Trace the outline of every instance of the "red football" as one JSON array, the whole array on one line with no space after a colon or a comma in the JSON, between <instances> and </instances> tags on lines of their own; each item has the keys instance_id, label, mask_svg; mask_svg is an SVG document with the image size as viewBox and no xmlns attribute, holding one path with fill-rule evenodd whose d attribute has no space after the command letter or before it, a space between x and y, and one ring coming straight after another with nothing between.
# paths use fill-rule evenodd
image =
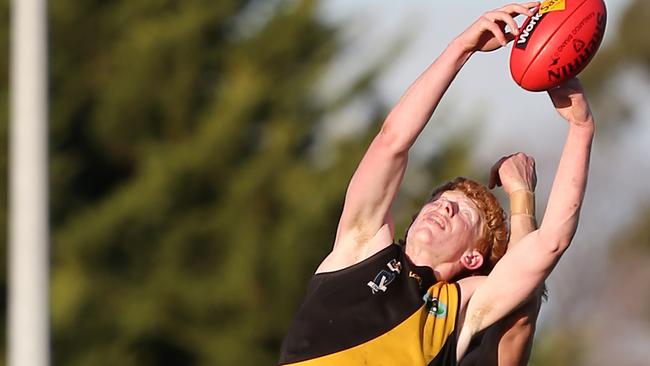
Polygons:
<instances>
[{"instance_id":1,"label":"red football","mask_svg":"<svg viewBox=\"0 0 650 366\"><path fill-rule=\"evenodd\" d=\"M584 69L593 57L599 47L604 36L607 15L604 0L546 0L541 5L536 14L525 21L519 30L520 34L514 41L510 59L510 68L512 76L516 83L526 90L533 91L541 91L550 89L574 77Z\"/></svg>"}]
</instances>

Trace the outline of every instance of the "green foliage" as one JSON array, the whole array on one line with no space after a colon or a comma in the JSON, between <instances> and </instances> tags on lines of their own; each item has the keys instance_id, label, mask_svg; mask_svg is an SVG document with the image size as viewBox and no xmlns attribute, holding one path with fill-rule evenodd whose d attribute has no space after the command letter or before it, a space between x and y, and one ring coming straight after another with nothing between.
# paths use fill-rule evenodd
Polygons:
<instances>
[{"instance_id":1,"label":"green foliage","mask_svg":"<svg viewBox=\"0 0 650 366\"><path fill-rule=\"evenodd\" d=\"M604 87L604 83L612 77L616 76L616 72L635 64L646 70L650 70L650 40L644 30L647 20L650 15L650 3L643 0L633 0L624 12L620 20L618 29L613 29L609 24L606 32L607 46L602 48L581 77L591 86L598 89Z\"/></svg>"},{"instance_id":2,"label":"green foliage","mask_svg":"<svg viewBox=\"0 0 650 366\"><path fill-rule=\"evenodd\" d=\"M588 345L587 336L575 330L562 329L552 332L546 332L539 335L539 339L536 340L529 365L534 366L559 365L584 365L588 349Z\"/></svg>"},{"instance_id":3,"label":"green foliage","mask_svg":"<svg viewBox=\"0 0 650 366\"><path fill-rule=\"evenodd\" d=\"M610 253L610 257L619 261L624 261L628 258L650 258L650 203L643 209L639 210L639 212L632 217L632 221L627 225L621 229L614 239L615 243L611 248Z\"/></svg>"},{"instance_id":4,"label":"green foliage","mask_svg":"<svg viewBox=\"0 0 650 366\"><path fill-rule=\"evenodd\" d=\"M638 326L650 333L650 303L644 300L650 296L650 291L647 291L646 278L648 277L650 261L650 203L646 203L644 207L635 212L627 224L620 228L613 238L608 254L612 276L612 282L611 287L616 288L622 299L628 299L635 304L643 304L630 310L625 314L633 318L638 322ZM619 286L620 278L625 278L626 286Z\"/></svg>"},{"instance_id":5,"label":"green foliage","mask_svg":"<svg viewBox=\"0 0 650 366\"><path fill-rule=\"evenodd\" d=\"M240 35L238 19L257 3L192 1L175 4L171 2L119 2L81 6L64 2L52 3L52 68L54 212L53 314L55 363L70 365L105 364L270 364L276 359L280 340L305 280L331 239L345 185L310 166L308 151L312 130L322 112L308 92L334 51L334 32L315 20L313 1L281 5L257 32ZM318 197L305 191L305 187L321 186Z\"/></svg>"},{"instance_id":6,"label":"green foliage","mask_svg":"<svg viewBox=\"0 0 650 366\"><path fill-rule=\"evenodd\" d=\"M330 249L348 181L386 109L380 104L372 106L370 127L360 135L340 141L320 142L316 132L324 116L357 96L370 94L375 76L389 63L382 60L371 66L329 106L315 97L314 88L340 46L337 32L317 19L315 1L154 1L75 2L64 0L50 3L51 51L51 151L53 246L52 314L54 363L64 365L258 365L275 363L283 337L314 269ZM440 150L460 166L466 165L463 149L454 145ZM318 163L320 155L328 155L327 164Z\"/></svg>"},{"instance_id":7,"label":"green foliage","mask_svg":"<svg viewBox=\"0 0 650 366\"><path fill-rule=\"evenodd\" d=\"M50 52L50 116L52 256L52 339L54 365L251 365L274 364L282 338L301 299L310 275L331 247L348 180L387 110L382 103L370 102L371 116L363 133L337 141L324 141L316 134L324 118L355 98L374 96L374 79L391 63L388 57L368 66L340 95L327 103L315 97L315 88L340 46L337 30L323 23L316 15L317 1L151 1L62 1L49 2ZM452 142L437 154L448 162L442 165L422 161L418 168L423 176L438 181L469 166L465 146ZM396 218L406 226L415 202L427 196L430 186L410 191ZM0 66L0 111L8 117L8 58L1 58ZM6 240L7 180L0 180L0 236ZM8 122L0 123L0 171L7 172ZM9 25L8 2L0 0L0 23ZM0 50L8 55L8 26L2 26ZM5 259L1 261L0 286L6 287ZM396 54L400 46L398 41L387 49ZM442 172L438 177L426 172L432 169ZM5 290L0 305L6 310Z\"/></svg>"},{"instance_id":8,"label":"green foliage","mask_svg":"<svg viewBox=\"0 0 650 366\"><path fill-rule=\"evenodd\" d=\"M373 88L373 79L389 63L381 59L329 105L314 97L313 89L340 46L337 32L316 18L316 1L193 0L183 1L50 1L51 190L53 235L52 260L52 308L54 365L258 365L275 363L282 338L305 289L308 278L331 246L347 182L386 109L375 104L369 127L362 135L323 144L315 133L324 116ZM601 85L617 66L633 61L648 70L650 49L644 26L650 8L645 0L635 0L623 19L617 42L602 50L584 77L594 85ZM450 139L450 143L415 169L422 180L435 183L468 170L467 139ZM584 343L579 336L541 336L533 354L533 365L580 364ZM0 135L0 171L7 172L8 57L0 58ZM407 192L398 203L398 228L405 228L431 185ZM8 1L0 0L0 51L9 55ZM6 239L7 181L0 179L0 238ZM319 154L330 157L325 165L317 163ZM632 238L648 238L641 228ZM6 289L6 278L0 274L0 286ZM0 305L6 309L5 290ZM2 259L1 274L7 273Z\"/></svg>"},{"instance_id":9,"label":"green foliage","mask_svg":"<svg viewBox=\"0 0 650 366\"><path fill-rule=\"evenodd\" d=\"M622 44L622 49L626 54L618 56L625 59L629 62L637 62L643 65L646 69L650 68L650 40L647 36L647 33L643 31L647 24L647 20L650 15L650 3L642 0L637 0L628 6L621 22L619 39Z\"/></svg>"},{"instance_id":10,"label":"green foliage","mask_svg":"<svg viewBox=\"0 0 650 366\"><path fill-rule=\"evenodd\" d=\"M634 108L630 101L625 98L616 82L617 77L634 68L641 70L641 81L646 83L650 82L650 39L647 35L646 23L650 16L650 2L643 0L632 0L624 12L619 22L619 26L616 30L609 24L606 33L607 45L600 49L592 62L580 76L589 91L593 96L591 106L600 120L601 140L606 143L610 137L624 131L626 126L631 123L631 114Z\"/></svg>"}]
</instances>

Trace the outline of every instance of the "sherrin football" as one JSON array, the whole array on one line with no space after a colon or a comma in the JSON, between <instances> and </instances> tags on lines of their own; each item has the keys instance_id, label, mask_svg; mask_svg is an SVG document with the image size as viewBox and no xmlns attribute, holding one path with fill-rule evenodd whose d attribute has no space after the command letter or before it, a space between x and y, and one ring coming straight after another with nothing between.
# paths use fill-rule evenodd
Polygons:
<instances>
[{"instance_id":1,"label":"sherrin football","mask_svg":"<svg viewBox=\"0 0 650 366\"><path fill-rule=\"evenodd\" d=\"M542 2L534 16L527 18L519 30L519 34L514 41L510 58L510 71L515 82L523 88L530 91L541 91L550 89L576 76L584 69L594 56L603 39L605 30L607 14L603 0L547 0Z\"/></svg>"}]
</instances>

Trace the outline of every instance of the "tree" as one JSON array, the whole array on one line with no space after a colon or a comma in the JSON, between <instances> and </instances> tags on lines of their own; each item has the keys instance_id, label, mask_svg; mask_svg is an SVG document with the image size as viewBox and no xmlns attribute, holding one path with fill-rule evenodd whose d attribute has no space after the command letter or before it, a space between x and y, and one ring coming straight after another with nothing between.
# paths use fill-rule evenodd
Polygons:
<instances>
[{"instance_id":1,"label":"tree","mask_svg":"<svg viewBox=\"0 0 650 366\"><path fill-rule=\"evenodd\" d=\"M316 1L152 1L76 2L64 0L50 3L51 51L51 152L53 245L52 252L53 350L55 365L255 365L275 363L281 340L312 272L331 246L348 179L386 111L381 100L373 103L366 131L339 141L321 141L318 132L324 117L349 100L374 97L372 81L382 68L384 59L371 66L331 104L315 97L314 87L341 46L337 30L318 19ZM451 142L437 153L454 158L436 168L453 175L468 161L465 147ZM427 196L421 189L401 199L408 210L410 200ZM406 223L411 212L401 212L400 222Z\"/></svg>"},{"instance_id":2,"label":"tree","mask_svg":"<svg viewBox=\"0 0 650 366\"><path fill-rule=\"evenodd\" d=\"M619 29L607 29L607 45L600 50L582 77L590 90L595 90L594 108L603 121L612 120L617 122L611 124L603 123L602 128L609 137L616 137L618 132L623 131L632 120L631 115L634 106L620 94L618 83L620 77L633 70L638 69L641 75L640 81L646 84L650 83L650 39L646 36L645 23L650 13L650 3L640 0L633 0L627 7L619 21Z\"/></svg>"}]
</instances>

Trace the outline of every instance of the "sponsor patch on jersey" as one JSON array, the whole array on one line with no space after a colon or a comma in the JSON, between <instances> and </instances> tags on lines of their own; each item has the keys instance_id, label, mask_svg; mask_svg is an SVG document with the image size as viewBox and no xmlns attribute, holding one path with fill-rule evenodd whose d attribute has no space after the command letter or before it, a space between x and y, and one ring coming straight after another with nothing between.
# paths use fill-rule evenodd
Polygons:
<instances>
[{"instance_id":1,"label":"sponsor patch on jersey","mask_svg":"<svg viewBox=\"0 0 650 366\"><path fill-rule=\"evenodd\" d=\"M437 298L431 296L428 292L424 295L423 299L425 303L425 308L428 310L429 314L434 316L437 318L445 317L447 314L447 308L446 304L442 302Z\"/></svg>"}]
</instances>

